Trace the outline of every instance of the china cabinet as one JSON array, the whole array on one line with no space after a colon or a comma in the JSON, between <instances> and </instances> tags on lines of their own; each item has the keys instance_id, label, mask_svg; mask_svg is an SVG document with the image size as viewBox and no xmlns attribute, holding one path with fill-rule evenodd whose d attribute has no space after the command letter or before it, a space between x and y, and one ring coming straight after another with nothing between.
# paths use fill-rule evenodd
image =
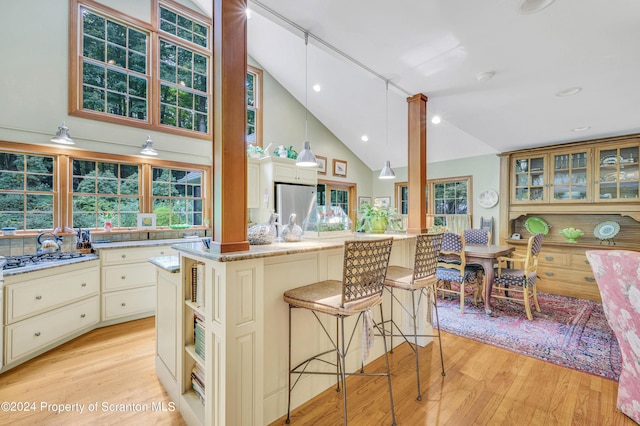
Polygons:
<instances>
[{"instance_id":1,"label":"china cabinet","mask_svg":"<svg viewBox=\"0 0 640 426\"><path fill-rule=\"evenodd\" d=\"M547 292L600 301L600 295L585 254L585 250L602 249L640 250L640 202L639 182L640 134L587 141L501 153L501 182L500 197L508 202L501 203L500 212L502 219L500 226L501 243L515 245L517 253L526 249L526 240L532 234L524 227L527 219L534 217L549 225L548 234L544 237L539 269L539 290ZM615 237L605 241L594 234L594 230L605 223L615 223L621 230ZM559 231L569 227L582 229L585 233L577 242L568 242ZM522 235L522 239L511 239L514 234Z\"/></svg>"}]
</instances>

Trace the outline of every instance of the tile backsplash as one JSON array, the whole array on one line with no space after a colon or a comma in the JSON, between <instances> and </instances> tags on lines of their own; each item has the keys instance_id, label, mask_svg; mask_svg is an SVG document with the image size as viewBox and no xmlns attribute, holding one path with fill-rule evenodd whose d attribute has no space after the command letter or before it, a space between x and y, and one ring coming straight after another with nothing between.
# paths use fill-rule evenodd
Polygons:
<instances>
[{"instance_id":1,"label":"tile backsplash","mask_svg":"<svg viewBox=\"0 0 640 426\"><path fill-rule=\"evenodd\" d=\"M92 242L107 242L138 241L168 239L176 239L196 235L202 237L211 235L211 231L207 230L168 230L166 231L145 232L133 233L103 233L92 235ZM37 240L36 236L21 237L19 236L5 236L0 239L0 256L16 256L36 253L38 249ZM66 252L75 251L75 236L71 235L65 235L62 242L61 251Z\"/></svg>"}]
</instances>

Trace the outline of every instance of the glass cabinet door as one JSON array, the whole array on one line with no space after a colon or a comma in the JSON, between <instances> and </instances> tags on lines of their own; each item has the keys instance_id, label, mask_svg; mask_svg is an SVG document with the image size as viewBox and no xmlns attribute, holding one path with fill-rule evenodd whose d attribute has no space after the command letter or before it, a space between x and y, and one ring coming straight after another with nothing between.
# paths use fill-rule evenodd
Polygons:
<instances>
[{"instance_id":1,"label":"glass cabinet door","mask_svg":"<svg viewBox=\"0 0 640 426\"><path fill-rule=\"evenodd\" d=\"M525 203L536 202L547 202L547 197L545 173L546 169L546 154L533 157L514 157L512 165L513 175L512 200L515 202Z\"/></svg>"},{"instance_id":2,"label":"glass cabinet door","mask_svg":"<svg viewBox=\"0 0 640 426\"><path fill-rule=\"evenodd\" d=\"M589 189L591 163L590 158L589 151L586 149L577 151L565 151L551 154L551 160L550 193L552 198L551 202L584 202L590 200L591 196Z\"/></svg>"},{"instance_id":3,"label":"glass cabinet door","mask_svg":"<svg viewBox=\"0 0 640 426\"><path fill-rule=\"evenodd\" d=\"M597 150L596 157L598 164L596 167L596 178L599 188L596 194L596 201L600 202L615 201L632 201L624 199L637 199L640 197L639 186L639 145L630 145Z\"/></svg>"}]
</instances>

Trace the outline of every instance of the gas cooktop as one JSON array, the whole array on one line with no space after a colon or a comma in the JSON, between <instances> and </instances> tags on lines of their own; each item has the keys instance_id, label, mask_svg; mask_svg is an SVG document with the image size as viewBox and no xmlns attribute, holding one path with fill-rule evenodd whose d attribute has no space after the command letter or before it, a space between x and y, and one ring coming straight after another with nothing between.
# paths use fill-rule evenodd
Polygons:
<instances>
[{"instance_id":1,"label":"gas cooktop","mask_svg":"<svg viewBox=\"0 0 640 426\"><path fill-rule=\"evenodd\" d=\"M60 261L73 259L86 256L84 253L74 252L55 252L53 253L40 253L15 256L6 256L6 264L3 269L5 270L35 265L43 263L52 263Z\"/></svg>"}]
</instances>

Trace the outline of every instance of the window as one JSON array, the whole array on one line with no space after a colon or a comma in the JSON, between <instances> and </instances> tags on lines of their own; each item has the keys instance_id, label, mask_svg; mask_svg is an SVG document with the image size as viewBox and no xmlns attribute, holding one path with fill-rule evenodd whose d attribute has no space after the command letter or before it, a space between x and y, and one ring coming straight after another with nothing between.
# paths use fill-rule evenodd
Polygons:
<instances>
[{"instance_id":1,"label":"window","mask_svg":"<svg viewBox=\"0 0 640 426\"><path fill-rule=\"evenodd\" d=\"M470 204L471 196L470 192L471 184L471 176L465 176L463 177L455 177L440 179L428 180L426 189L427 193L427 212L428 216L433 217L433 225L446 225L445 215L456 214L470 214ZM406 182L395 184L395 195L399 212L403 214L408 214L408 187Z\"/></svg>"},{"instance_id":2,"label":"window","mask_svg":"<svg viewBox=\"0 0 640 426\"><path fill-rule=\"evenodd\" d=\"M0 152L0 224L4 227L14 227L18 230L24 231L31 230L53 230L56 224L54 214L57 194L55 190L55 180L54 176L55 160L53 156L32 155L25 153Z\"/></svg>"},{"instance_id":3,"label":"window","mask_svg":"<svg viewBox=\"0 0 640 426\"><path fill-rule=\"evenodd\" d=\"M247 136L246 143L262 146L261 122L262 118L261 102L262 96L262 71L256 68L249 66L247 74Z\"/></svg>"},{"instance_id":4,"label":"window","mask_svg":"<svg viewBox=\"0 0 640 426\"><path fill-rule=\"evenodd\" d=\"M81 30L82 96L82 105L83 109L115 116L131 118L147 122L149 99L148 53L149 34L132 26L98 14L81 6Z\"/></svg>"},{"instance_id":5,"label":"window","mask_svg":"<svg viewBox=\"0 0 640 426\"><path fill-rule=\"evenodd\" d=\"M210 137L212 118L211 73L211 30L209 18L170 0L152 0L152 7L157 8L158 22L146 23L94 2L74 0L72 11L77 15L78 25L70 31L71 57L70 79L77 84L70 86L70 115L191 136L204 139ZM262 71L252 67L247 70L247 142L262 146L261 123Z\"/></svg>"},{"instance_id":6,"label":"window","mask_svg":"<svg viewBox=\"0 0 640 426\"><path fill-rule=\"evenodd\" d=\"M152 171L153 213L156 213L156 226L166 226L187 224L192 225L203 225L203 209L202 172L198 170L190 170L154 167Z\"/></svg>"},{"instance_id":7,"label":"window","mask_svg":"<svg viewBox=\"0 0 640 426\"><path fill-rule=\"evenodd\" d=\"M72 159L72 227L99 228L104 226L105 214L110 213L112 217L111 222L115 228L137 227L137 215L140 211L140 166L136 165L77 159Z\"/></svg>"}]
</instances>

